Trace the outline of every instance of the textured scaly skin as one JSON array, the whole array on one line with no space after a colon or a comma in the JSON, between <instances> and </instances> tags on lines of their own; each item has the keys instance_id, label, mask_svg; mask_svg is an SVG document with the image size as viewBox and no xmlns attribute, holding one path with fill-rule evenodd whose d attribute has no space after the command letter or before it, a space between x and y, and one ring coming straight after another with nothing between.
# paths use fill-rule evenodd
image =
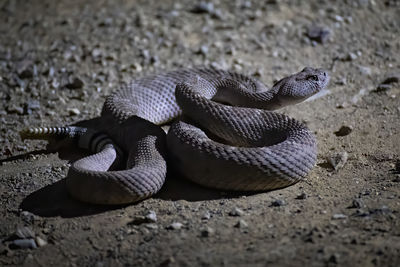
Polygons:
<instances>
[{"instance_id":1,"label":"textured scaly skin","mask_svg":"<svg viewBox=\"0 0 400 267\"><path fill-rule=\"evenodd\" d=\"M153 195L162 187L166 174L166 156L168 151L169 162L185 177L205 186L223 189L253 191L268 190L287 186L297 182L307 175L315 163L316 157L316 139L303 124L284 115L269 111L291 104L295 104L318 92L328 84L329 77L325 71L306 67L304 70L279 81L269 90L260 82L243 75L215 69L185 69L151 76L135 80L109 96L105 102L99 126L96 130L72 126L55 128L39 127L20 132L23 138L49 139L53 137L71 138L77 140L79 146L91 150L94 154L73 163L67 176L67 188L72 196L86 202L106 204L120 204L134 202ZM166 139L164 133L158 126L176 118L183 113L190 121L179 121L173 124Z\"/></svg>"}]
</instances>

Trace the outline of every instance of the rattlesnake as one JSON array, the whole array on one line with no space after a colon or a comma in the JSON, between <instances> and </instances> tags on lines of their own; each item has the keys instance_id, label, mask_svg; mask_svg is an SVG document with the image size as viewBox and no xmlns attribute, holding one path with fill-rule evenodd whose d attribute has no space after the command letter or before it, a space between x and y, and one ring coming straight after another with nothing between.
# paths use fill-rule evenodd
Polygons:
<instances>
[{"instance_id":1,"label":"rattlesnake","mask_svg":"<svg viewBox=\"0 0 400 267\"><path fill-rule=\"evenodd\" d=\"M300 72L277 81L269 91L260 81L237 73L209 68L183 69L155 75L134 80L106 98L101 116L95 129L75 126L59 127L32 127L20 133L23 138L49 139L53 137L64 137L76 139L80 147L90 149L95 154L73 162L66 179L67 189L73 197L87 202L107 204L131 203L155 194L163 185L167 170L167 157L169 166L188 179L205 186L226 190L261 191L284 187L297 182L307 175L316 162L316 143L314 135L301 123L284 115L270 111L291 104L299 103L327 86L330 77L325 70L307 67ZM166 138L160 126L178 117L182 118L173 123Z\"/></svg>"}]
</instances>

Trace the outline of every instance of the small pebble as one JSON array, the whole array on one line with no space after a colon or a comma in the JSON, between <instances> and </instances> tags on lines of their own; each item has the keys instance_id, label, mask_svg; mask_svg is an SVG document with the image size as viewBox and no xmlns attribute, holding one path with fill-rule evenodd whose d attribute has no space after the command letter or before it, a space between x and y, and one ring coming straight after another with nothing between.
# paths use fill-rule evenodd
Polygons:
<instances>
[{"instance_id":1,"label":"small pebble","mask_svg":"<svg viewBox=\"0 0 400 267\"><path fill-rule=\"evenodd\" d=\"M10 247L12 249L36 249L37 247L36 243L34 239L30 238L31 239L18 239L11 242Z\"/></svg>"},{"instance_id":2,"label":"small pebble","mask_svg":"<svg viewBox=\"0 0 400 267\"><path fill-rule=\"evenodd\" d=\"M332 254L329 258L329 262L333 263L334 264L338 264L339 255L336 253Z\"/></svg>"},{"instance_id":3,"label":"small pebble","mask_svg":"<svg viewBox=\"0 0 400 267\"><path fill-rule=\"evenodd\" d=\"M36 100L29 100L25 105L26 109L26 113L29 114L31 114L33 110L39 110L41 106L40 107L40 102Z\"/></svg>"},{"instance_id":4,"label":"small pebble","mask_svg":"<svg viewBox=\"0 0 400 267\"><path fill-rule=\"evenodd\" d=\"M35 215L33 213L26 211L22 211L20 214L22 220L28 223L32 223L35 219Z\"/></svg>"},{"instance_id":5,"label":"small pebble","mask_svg":"<svg viewBox=\"0 0 400 267\"><path fill-rule=\"evenodd\" d=\"M133 218L134 219L130 221L126 224L129 225L138 225L143 224L147 222L147 218L144 216L136 216Z\"/></svg>"},{"instance_id":6,"label":"small pebble","mask_svg":"<svg viewBox=\"0 0 400 267\"><path fill-rule=\"evenodd\" d=\"M65 85L67 87L65 88L72 89L79 89L83 87L84 83L80 78L76 77L72 78L70 82Z\"/></svg>"},{"instance_id":7,"label":"small pebble","mask_svg":"<svg viewBox=\"0 0 400 267\"><path fill-rule=\"evenodd\" d=\"M335 171L337 171L342 168L343 168L348 159L348 153L345 151L338 153L333 155L326 158L327 161Z\"/></svg>"},{"instance_id":8,"label":"small pebble","mask_svg":"<svg viewBox=\"0 0 400 267\"><path fill-rule=\"evenodd\" d=\"M34 73L33 74L32 66L30 61L24 60L26 61L23 61L18 64L17 65L17 73L19 77L19 78L24 79L32 78Z\"/></svg>"},{"instance_id":9,"label":"small pebble","mask_svg":"<svg viewBox=\"0 0 400 267\"><path fill-rule=\"evenodd\" d=\"M236 228L246 228L248 227L248 223L242 219L240 219L235 225Z\"/></svg>"},{"instance_id":10,"label":"small pebble","mask_svg":"<svg viewBox=\"0 0 400 267\"><path fill-rule=\"evenodd\" d=\"M201 219L205 220L209 220L211 217L211 213L210 215L209 211L207 211L202 215Z\"/></svg>"},{"instance_id":11,"label":"small pebble","mask_svg":"<svg viewBox=\"0 0 400 267\"><path fill-rule=\"evenodd\" d=\"M359 66L358 68L360 73L363 75L371 75L372 73L371 68L364 66Z\"/></svg>"},{"instance_id":12,"label":"small pebble","mask_svg":"<svg viewBox=\"0 0 400 267\"><path fill-rule=\"evenodd\" d=\"M201 236L203 237L207 237L212 236L215 232L216 231L212 228L207 226L205 227L201 230Z\"/></svg>"},{"instance_id":13,"label":"small pebble","mask_svg":"<svg viewBox=\"0 0 400 267\"><path fill-rule=\"evenodd\" d=\"M367 92L368 91L364 88L360 89L358 93L351 98L351 102L354 104L358 103Z\"/></svg>"},{"instance_id":14,"label":"small pebble","mask_svg":"<svg viewBox=\"0 0 400 267\"><path fill-rule=\"evenodd\" d=\"M175 222L171 224L167 227L167 229L174 230L178 230L182 228L183 224L178 222Z\"/></svg>"},{"instance_id":15,"label":"small pebble","mask_svg":"<svg viewBox=\"0 0 400 267\"><path fill-rule=\"evenodd\" d=\"M277 199L279 200L274 200L271 204L271 206L275 207L282 206L286 205L286 202L283 200Z\"/></svg>"},{"instance_id":16,"label":"small pebble","mask_svg":"<svg viewBox=\"0 0 400 267\"><path fill-rule=\"evenodd\" d=\"M147 221L147 222L152 223L158 222L157 221L157 217L155 211L153 211L151 210L145 217Z\"/></svg>"},{"instance_id":17,"label":"small pebble","mask_svg":"<svg viewBox=\"0 0 400 267\"><path fill-rule=\"evenodd\" d=\"M146 228L152 230L154 230L158 229L158 225L154 223L149 223L145 225Z\"/></svg>"},{"instance_id":18,"label":"small pebble","mask_svg":"<svg viewBox=\"0 0 400 267\"><path fill-rule=\"evenodd\" d=\"M68 108L67 111L68 111L70 116L75 116L80 114L81 113L79 109L77 108Z\"/></svg>"},{"instance_id":19,"label":"small pebble","mask_svg":"<svg viewBox=\"0 0 400 267\"><path fill-rule=\"evenodd\" d=\"M202 45L199 50L199 53L205 56L208 54L209 49L207 45Z\"/></svg>"},{"instance_id":20,"label":"small pebble","mask_svg":"<svg viewBox=\"0 0 400 267\"><path fill-rule=\"evenodd\" d=\"M337 22L343 22L344 20L344 18L342 16L338 15L333 15L333 19Z\"/></svg>"},{"instance_id":21,"label":"small pebble","mask_svg":"<svg viewBox=\"0 0 400 267\"><path fill-rule=\"evenodd\" d=\"M362 199L356 198L352 200L352 206L351 204L350 208L364 208L365 206L364 201L363 203Z\"/></svg>"},{"instance_id":22,"label":"small pebble","mask_svg":"<svg viewBox=\"0 0 400 267\"><path fill-rule=\"evenodd\" d=\"M302 193L295 198L297 199L305 199L309 196L304 192Z\"/></svg>"},{"instance_id":23,"label":"small pebble","mask_svg":"<svg viewBox=\"0 0 400 267\"><path fill-rule=\"evenodd\" d=\"M341 219L345 219L348 217L346 215L342 214L334 214L332 217L332 219L338 220Z\"/></svg>"},{"instance_id":24,"label":"small pebble","mask_svg":"<svg viewBox=\"0 0 400 267\"><path fill-rule=\"evenodd\" d=\"M355 60L356 58L357 60L357 55L351 52L347 54L346 59L346 60L351 61Z\"/></svg>"},{"instance_id":25,"label":"small pebble","mask_svg":"<svg viewBox=\"0 0 400 267\"><path fill-rule=\"evenodd\" d=\"M147 223L154 223L157 221L157 217L155 212L153 211L149 211L147 215L146 213L146 216L135 216L131 221L126 224L130 225L139 225Z\"/></svg>"},{"instance_id":26,"label":"small pebble","mask_svg":"<svg viewBox=\"0 0 400 267\"><path fill-rule=\"evenodd\" d=\"M166 259L159 264L160 267L165 267L173 265L176 261L174 257L172 256L170 256L170 257Z\"/></svg>"},{"instance_id":27,"label":"small pebble","mask_svg":"<svg viewBox=\"0 0 400 267\"><path fill-rule=\"evenodd\" d=\"M191 12L196 13L207 13L211 14L214 13L214 4L211 2L203 2L203 1L195 5L191 11Z\"/></svg>"},{"instance_id":28,"label":"small pebble","mask_svg":"<svg viewBox=\"0 0 400 267\"><path fill-rule=\"evenodd\" d=\"M229 213L230 216L242 216L244 214L243 210L240 209L236 207L232 209Z\"/></svg>"},{"instance_id":29,"label":"small pebble","mask_svg":"<svg viewBox=\"0 0 400 267\"><path fill-rule=\"evenodd\" d=\"M92 58L97 60L102 54L103 53L101 49L97 48L96 48L92 50L91 54Z\"/></svg>"},{"instance_id":30,"label":"small pebble","mask_svg":"<svg viewBox=\"0 0 400 267\"><path fill-rule=\"evenodd\" d=\"M353 128L352 126L343 125L338 131L334 132L336 136L344 136L348 135L352 132Z\"/></svg>"},{"instance_id":31,"label":"small pebble","mask_svg":"<svg viewBox=\"0 0 400 267\"><path fill-rule=\"evenodd\" d=\"M307 30L306 34L308 38L309 38L312 40L322 44L326 43L329 38L331 34L331 32L329 28L324 27L315 25L311 25Z\"/></svg>"},{"instance_id":32,"label":"small pebble","mask_svg":"<svg viewBox=\"0 0 400 267\"><path fill-rule=\"evenodd\" d=\"M349 104L347 102L343 102L341 103L336 105L336 108L341 109L343 109L349 107Z\"/></svg>"},{"instance_id":33,"label":"small pebble","mask_svg":"<svg viewBox=\"0 0 400 267\"><path fill-rule=\"evenodd\" d=\"M379 84L375 90L375 92L382 92L387 91L391 89L391 85L389 84L380 84L380 86Z\"/></svg>"},{"instance_id":34,"label":"small pebble","mask_svg":"<svg viewBox=\"0 0 400 267\"><path fill-rule=\"evenodd\" d=\"M399 83L400 81L400 73L394 73L389 75L388 75L381 84L386 84Z\"/></svg>"},{"instance_id":35,"label":"small pebble","mask_svg":"<svg viewBox=\"0 0 400 267\"><path fill-rule=\"evenodd\" d=\"M339 78L335 83L338 85L341 85L342 86L347 84L347 81L345 77L343 77Z\"/></svg>"},{"instance_id":36,"label":"small pebble","mask_svg":"<svg viewBox=\"0 0 400 267\"><path fill-rule=\"evenodd\" d=\"M21 107L14 104L11 105L7 107L7 112L10 113L16 113L20 115L23 115L24 113L24 109Z\"/></svg>"},{"instance_id":37,"label":"small pebble","mask_svg":"<svg viewBox=\"0 0 400 267\"><path fill-rule=\"evenodd\" d=\"M31 228L27 227L21 227L16 230L15 235L20 239L27 239L34 238L35 236L35 234Z\"/></svg>"},{"instance_id":38,"label":"small pebble","mask_svg":"<svg viewBox=\"0 0 400 267\"><path fill-rule=\"evenodd\" d=\"M47 241L46 241L38 236L36 238L35 236L35 241L38 247L43 247L43 246L47 245Z\"/></svg>"}]
</instances>

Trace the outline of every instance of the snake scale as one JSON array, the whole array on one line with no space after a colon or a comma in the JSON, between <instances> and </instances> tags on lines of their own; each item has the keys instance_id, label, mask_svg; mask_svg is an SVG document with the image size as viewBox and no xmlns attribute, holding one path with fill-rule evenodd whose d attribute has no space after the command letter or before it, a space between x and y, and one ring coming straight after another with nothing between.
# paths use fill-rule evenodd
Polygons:
<instances>
[{"instance_id":1,"label":"snake scale","mask_svg":"<svg viewBox=\"0 0 400 267\"><path fill-rule=\"evenodd\" d=\"M79 146L90 150L93 154L76 161L70 167L66 180L67 189L73 197L86 202L106 204L116 204L131 203L148 197L159 191L163 184L167 173L167 164L183 176L201 185L224 190L261 191L285 187L299 181L309 173L316 160L316 141L314 135L301 123L284 115L271 111L292 104L299 103L326 87L329 81L329 76L325 70L307 67L301 71L278 81L269 90L257 80L241 74L212 68L183 69L154 75L134 80L107 97L96 127L69 126L63 127L31 127L21 132L21 138L40 139L66 138L75 140ZM160 126L175 119L166 136Z\"/></svg>"}]
</instances>

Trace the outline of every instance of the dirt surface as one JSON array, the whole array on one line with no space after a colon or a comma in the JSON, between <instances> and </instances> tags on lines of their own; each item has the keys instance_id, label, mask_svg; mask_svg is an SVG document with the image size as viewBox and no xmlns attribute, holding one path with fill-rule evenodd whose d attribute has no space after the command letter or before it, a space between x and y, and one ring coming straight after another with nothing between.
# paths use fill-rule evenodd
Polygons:
<instances>
[{"instance_id":1,"label":"dirt surface","mask_svg":"<svg viewBox=\"0 0 400 267\"><path fill-rule=\"evenodd\" d=\"M321 1L219 1L212 2L180 1L76 1L10 1L0 1L0 183L1 205L0 232L0 265L51 266L332 266L400 266L400 100L400 4L397 0ZM267 84L309 66L326 68L332 77L328 90L322 97L281 111L305 122L318 138L318 163L305 181L284 189L256 194L239 195L207 189L170 174L161 192L156 196L136 204L122 207L107 207L84 204L70 198L65 189L64 181L71 159L83 154L71 155L72 147L64 154L45 151L45 141L21 141L17 132L29 126L65 125L99 116L105 96L123 82L153 72L195 65L215 66L255 76Z\"/></svg>"}]
</instances>

